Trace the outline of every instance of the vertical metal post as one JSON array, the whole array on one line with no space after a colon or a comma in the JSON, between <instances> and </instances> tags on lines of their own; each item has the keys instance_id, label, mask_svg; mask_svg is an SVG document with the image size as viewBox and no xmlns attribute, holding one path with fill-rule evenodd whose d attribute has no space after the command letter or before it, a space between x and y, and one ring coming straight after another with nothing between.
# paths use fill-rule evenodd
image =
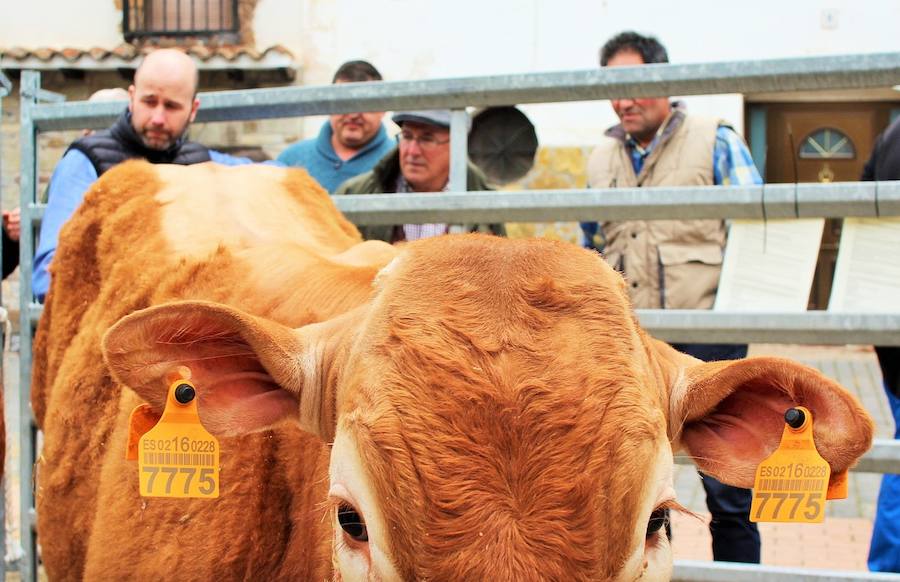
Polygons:
<instances>
[{"instance_id":1,"label":"vertical metal post","mask_svg":"<svg viewBox=\"0 0 900 582\"><path fill-rule=\"evenodd\" d=\"M6 544L6 514L7 486L6 471L0 482L0 548L5 554ZM2 101L9 93L11 86L9 79L0 70L0 152L2 152L2 122L3 116ZM5 392L3 350L0 346L0 397L5 400L6 390ZM4 324L0 330L0 345L5 347L5 336L6 328ZM2 165L0 165L0 211L2 208ZM6 581L6 564L2 563L2 574L1 580ZM2 257L2 242L0 242L0 257ZM2 305L2 293L0 293L0 305ZM6 456L4 451L3 458L5 463ZM8 425L4 422L4 430ZM2 161L2 154L0 154L0 161Z\"/></svg>"},{"instance_id":2,"label":"vertical metal post","mask_svg":"<svg viewBox=\"0 0 900 582\"><path fill-rule=\"evenodd\" d=\"M467 165L468 161L467 144L469 119L465 109L453 109L451 113L450 143L451 149L449 182L450 190L454 192L465 192L467 188Z\"/></svg>"},{"instance_id":3,"label":"vertical metal post","mask_svg":"<svg viewBox=\"0 0 900 582\"><path fill-rule=\"evenodd\" d=\"M2 125L2 102L4 97L8 96L12 87L11 82L0 69L0 211L2 211L3 204L2 203ZM2 256L2 242L0 242L0 256ZM0 293L0 305L2 305L2 293ZM2 370L2 359L0 359L0 370ZM0 340L2 340L2 334L0 334ZM0 509L1 512L5 507ZM0 378L2 378L2 374L0 374Z\"/></svg>"},{"instance_id":4,"label":"vertical metal post","mask_svg":"<svg viewBox=\"0 0 900 582\"><path fill-rule=\"evenodd\" d=\"M31 281L34 238L33 206L37 199L37 132L32 119L32 108L37 104L40 87L40 74L35 71L22 71L20 91L20 145L21 149L20 202L22 221L20 240L20 404L19 417L20 469L20 535L24 554L20 563L20 574L23 581L37 581L37 563L33 479L36 431L31 407L30 390L30 376L32 361L32 290Z\"/></svg>"}]
</instances>

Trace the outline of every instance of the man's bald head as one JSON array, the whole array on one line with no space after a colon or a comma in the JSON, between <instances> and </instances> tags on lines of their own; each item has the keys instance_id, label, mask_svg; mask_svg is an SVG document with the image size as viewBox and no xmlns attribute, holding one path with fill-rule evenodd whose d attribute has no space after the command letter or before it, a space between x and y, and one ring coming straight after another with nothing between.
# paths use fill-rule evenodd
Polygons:
<instances>
[{"instance_id":1,"label":"man's bald head","mask_svg":"<svg viewBox=\"0 0 900 582\"><path fill-rule=\"evenodd\" d=\"M142 62L135 71L133 83L138 84L141 76L149 76L167 78L173 81L190 82L192 89L192 97L196 95L199 82L199 72L196 65L192 59L181 50L168 48L170 49L157 49L145 56Z\"/></svg>"},{"instance_id":2,"label":"man's bald head","mask_svg":"<svg viewBox=\"0 0 900 582\"><path fill-rule=\"evenodd\" d=\"M146 147L157 150L166 150L175 144L184 134L195 117L199 102L196 96L199 78L198 70L192 59L184 53L175 49L159 49L147 55L135 73L134 84L129 87L130 102L129 106L132 116L132 125Z\"/></svg>"}]
</instances>

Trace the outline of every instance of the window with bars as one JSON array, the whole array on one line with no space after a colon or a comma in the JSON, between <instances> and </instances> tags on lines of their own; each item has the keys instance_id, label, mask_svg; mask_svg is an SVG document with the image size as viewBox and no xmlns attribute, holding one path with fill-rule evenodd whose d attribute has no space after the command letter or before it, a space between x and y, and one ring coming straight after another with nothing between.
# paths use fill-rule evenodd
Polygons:
<instances>
[{"instance_id":1,"label":"window with bars","mask_svg":"<svg viewBox=\"0 0 900 582\"><path fill-rule=\"evenodd\" d=\"M123 28L125 40L155 36L208 36L226 33L237 33L239 28L238 17L238 0L123 0Z\"/></svg>"}]
</instances>

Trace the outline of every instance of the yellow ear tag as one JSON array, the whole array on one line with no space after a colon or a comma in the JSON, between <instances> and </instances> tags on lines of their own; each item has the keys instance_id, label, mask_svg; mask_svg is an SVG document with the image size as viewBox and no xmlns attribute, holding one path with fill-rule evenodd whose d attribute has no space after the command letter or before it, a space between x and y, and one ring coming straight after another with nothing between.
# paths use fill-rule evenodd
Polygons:
<instances>
[{"instance_id":1,"label":"yellow ear tag","mask_svg":"<svg viewBox=\"0 0 900 582\"><path fill-rule=\"evenodd\" d=\"M160 421L140 438L138 463L139 467L140 495L150 497L195 498L217 498L219 494L219 442L201 424L198 413L196 391L191 381L182 377L172 382L169 388L165 408Z\"/></svg>"},{"instance_id":2,"label":"yellow ear tag","mask_svg":"<svg viewBox=\"0 0 900 582\"><path fill-rule=\"evenodd\" d=\"M809 410L798 406L787 411L785 415L785 426L780 444L777 450L760 464L756 473L750 516L752 522L782 522L821 523L824 519L824 508L830 473L830 466L817 452L813 439L813 419Z\"/></svg>"}]
</instances>

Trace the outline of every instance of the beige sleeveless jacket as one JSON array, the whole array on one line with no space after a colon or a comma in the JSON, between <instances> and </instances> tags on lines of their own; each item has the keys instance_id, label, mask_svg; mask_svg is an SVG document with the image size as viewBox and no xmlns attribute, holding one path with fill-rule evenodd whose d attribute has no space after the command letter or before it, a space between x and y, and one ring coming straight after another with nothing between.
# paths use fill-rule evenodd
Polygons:
<instances>
[{"instance_id":1,"label":"beige sleeveless jacket","mask_svg":"<svg viewBox=\"0 0 900 582\"><path fill-rule=\"evenodd\" d=\"M601 223L607 242L603 254L608 262L625 275L633 304L637 308L691 309L712 307L718 283L725 241L724 223L720 220L638 220ZM616 135L614 127L592 153L588 163L588 183L593 188L713 185L713 155L717 127L723 123L715 119L686 115L677 109L665 122L670 125L645 161L640 174L636 176L622 135Z\"/></svg>"}]
</instances>

